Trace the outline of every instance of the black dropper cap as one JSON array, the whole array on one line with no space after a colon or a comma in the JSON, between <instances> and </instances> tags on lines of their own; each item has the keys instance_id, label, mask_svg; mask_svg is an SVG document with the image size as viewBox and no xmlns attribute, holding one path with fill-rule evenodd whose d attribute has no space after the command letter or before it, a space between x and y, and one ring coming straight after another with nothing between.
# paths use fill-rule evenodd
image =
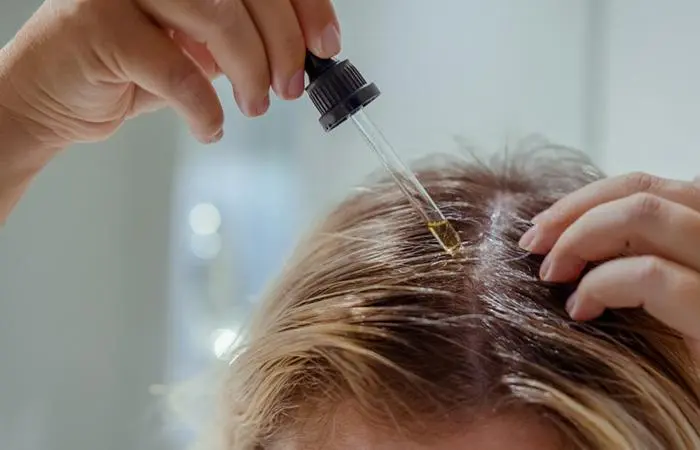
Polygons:
<instances>
[{"instance_id":1,"label":"black dropper cap","mask_svg":"<svg viewBox=\"0 0 700 450\"><path fill-rule=\"evenodd\" d=\"M309 84L306 89L308 94L321 116L319 120L325 131L330 131L342 123L361 108L369 104L381 94L380 89L373 83L368 83L358 70L348 60L326 59L319 58L307 51L305 66L305 70L309 78Z\"/></svg>"}]
</instances>

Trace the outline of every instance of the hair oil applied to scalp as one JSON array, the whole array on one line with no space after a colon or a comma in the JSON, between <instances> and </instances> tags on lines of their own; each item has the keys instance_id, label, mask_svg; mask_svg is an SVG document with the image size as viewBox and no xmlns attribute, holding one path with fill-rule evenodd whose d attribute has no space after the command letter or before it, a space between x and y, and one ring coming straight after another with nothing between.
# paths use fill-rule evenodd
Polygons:
<instances>
[{"instance_id":1,"label":"hair oil applied to scalp","mask_svg":"<svg viewBox=\"0 0 700 450\"><path fill-rule=\"evenodd\" d=\"M439 222L430 222L427 224L428 228L433 235L440 243L445 251L452 256L456 256L459 252L461 248L461 241L458 233L447 219Z\"/></svg>"},{"instance_id":2,"label":"hair oil applied to scalp","mask_svg":"<svg viewBox=\"0 0 700 450\"><path fill-rule=\"evenodd\" d=\"M430 231L448 254L455 256L461 248L459 235L446 218L414 174L402 161L380 131L365 114L363 108L374 100L381 94L375 83L368 83L356 68L348 61L338 61L334 59L323 59L315 57L312 53L307 52L305 69L309 77L309 84L306 90L321 115L320 122L324 129L329 132L348 119L352 120L360 131L369 145L375 152L416 211L420 214Z\"/></svg>"},{"instance_id":3,"label":"hair oil applied to scalp","mask_svg":"<svg viewBox=\"0 0 700 450\"><path fill-rule=\"evenodd\" d=\"M351 118L364 137L366 141L379 157L387 170L392 176L415 210L421 215L429 230L449 255L456 256L461 248L461 241L457 232L446 218L412 171L406 166L380 131L367 116L361 108Z\"/></svg>"}]
</instances>

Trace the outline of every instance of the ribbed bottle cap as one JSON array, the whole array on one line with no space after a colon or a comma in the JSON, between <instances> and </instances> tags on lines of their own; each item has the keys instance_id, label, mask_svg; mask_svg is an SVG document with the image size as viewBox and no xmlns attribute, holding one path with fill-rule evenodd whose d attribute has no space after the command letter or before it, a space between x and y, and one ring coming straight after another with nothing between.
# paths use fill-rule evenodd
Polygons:
<instances>
[{"instance_id":1,"label":"ribbed bottle cap","mask_svg":"<svg viewBox=\"0 0 700 450\"><path fill-rule=\"evenodd\" d=\"M306 90L313 103L321 116L319 120L325 131L330 131L339 125L360 109L370 103L382 93L374 83L368 83L358 70L347 60L339 61L335 59L321 59L307 51L305 66L305 70L310 79Z\"/></svg>"}]
</instances>

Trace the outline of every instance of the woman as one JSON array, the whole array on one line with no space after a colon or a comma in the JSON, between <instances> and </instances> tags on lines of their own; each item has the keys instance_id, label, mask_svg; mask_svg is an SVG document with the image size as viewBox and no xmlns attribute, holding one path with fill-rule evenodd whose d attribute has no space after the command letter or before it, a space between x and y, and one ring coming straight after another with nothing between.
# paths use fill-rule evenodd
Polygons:
<instances>
[{"instance_id":1,"label":"woman","mask_svg":"<svg viewBox=\"0 0 700 450\"><path fill-rule=\"evenodd\" d=\"M671 227L698 235L700 213L664 197L700 208L700 199L694 186L637 176L606 180L583 156L561 152L547 155L543 149L489 166L456 162L418 175L460 234L464 244L458 257L447 256L395 185L382 182L345 202L303 246L252 326L251 340L233 362L224 400L226 423L224 449L246 450L349 449L542 449L582 448L603 450L700 449L700 387L697 364L698 317L679 320L682 310L698 312L699 260L688 241L677 245L670 235ZM526 234L531 216L552 206ZM587 270L579 283L586 261L612 260ZM640 310L616 309L642 305L661 321ZM640 188L658 193L624 196ZM678 331L687 331L687 342Z\"/></svg>"},{"instance_id":2,"label":"woman","mask_svg":"<svg viewBox=\"0 0 700 450\"><path fill-rule=\"evenodd\" d=\"M268 317L257 326L249 348L234 362L226 441L233 448L293 448L343 446L354 448L551 448L566 443L594 448L699 448L697 378L700 332L700 196L694 184L639 175L599 180L587 164L555 159L551 165L525 160L530 170L509 163L497 170L466 166L423 173L424 180L462 234L466 246L460 259L447 258L409 211L392 186L378 186L374 195L353 199L334 214L268 303ZM221 138L222 109L209 80L222 71L232 81L238 104L251 117L265 112L269 87L283 98L298 98L304 86L299 76L306 46L325 58L339 51L338 23L328 0L130 0L55 0L44 5L0 54L0 222L4 221L34 175L62 149L76 142L106 139L128 118L164 105L175 107L203 142ZM536 226L523 234L532 214L549 209L532 219ZM598 264L577 281L588 262ZM605 312L621 308L642 308L646 311Z\"/></svg>"}]
</instances>

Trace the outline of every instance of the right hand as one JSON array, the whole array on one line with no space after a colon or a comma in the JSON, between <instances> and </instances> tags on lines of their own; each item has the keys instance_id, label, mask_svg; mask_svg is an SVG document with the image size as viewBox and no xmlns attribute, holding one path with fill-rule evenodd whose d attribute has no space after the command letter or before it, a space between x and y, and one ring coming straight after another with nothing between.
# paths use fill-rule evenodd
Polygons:
<instances>
[{"instance_id":1,"label":"right hand","mask_svg":"<svg viewBox=\"0 0 700 450\"><path fill-rule=\"evenodd\" d=\"M235 98L241 110L250 117L263 114L268 108L270 86L280 98L291 99L302 96L304 85L304 63L306 47L324 59L340 51L339 25L330 0L48 0L0 54L0 107L40 135L38 139L54 147L64 147L75 142L103 140L113 133L127 118L168 105L185 118L196 137L205 143L220 139L223 127L223 110L211 82L221 71L231 82Z\"/></svg>"}]
</instances>

